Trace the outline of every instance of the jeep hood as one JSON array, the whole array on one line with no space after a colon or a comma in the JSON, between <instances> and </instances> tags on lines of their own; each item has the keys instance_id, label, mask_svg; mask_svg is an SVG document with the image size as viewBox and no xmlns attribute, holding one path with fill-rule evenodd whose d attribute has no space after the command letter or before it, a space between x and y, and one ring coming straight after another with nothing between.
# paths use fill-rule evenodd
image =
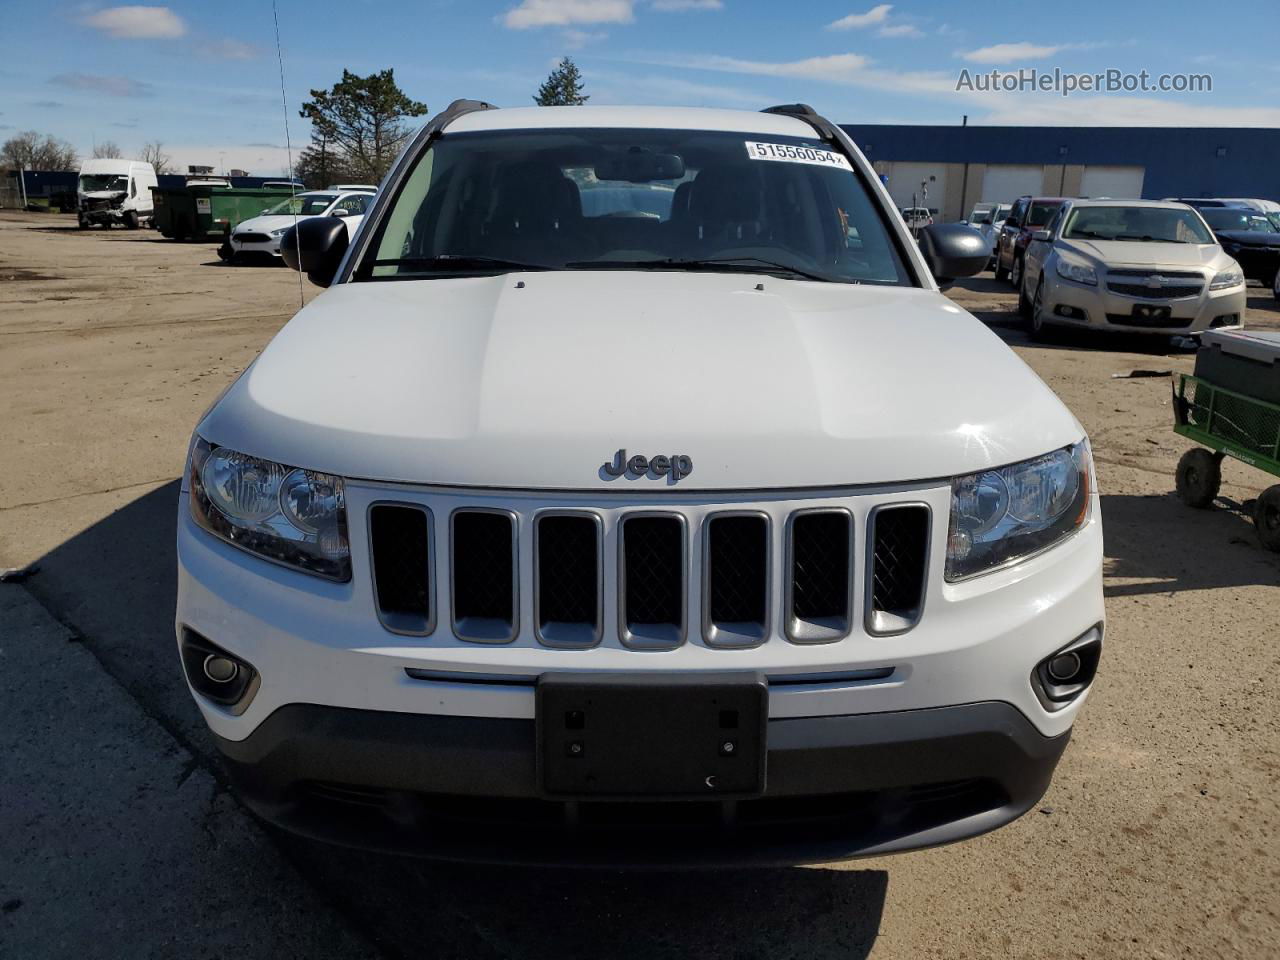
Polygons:
<instances>
[{"instance_id":1,"label":"jeep hood","mask_svg":"<svg viewBox=\"0 0 1280 960\"><path fill-rule=\"evenodd\" d=\"M633 454L691 457L693 468L679 489L796 488L910 481L947 477L1028 458L1080 440L1084 431L1052 392L985 326L935 291L785 280L755 275L571 271L454 279L349 283L330 289L301 311L206 416L198 429L207 440L265 458L353 478L507 488L665 489L662 479L611 477L600 468L621 448Z\"/></svg>"}]
</instances>

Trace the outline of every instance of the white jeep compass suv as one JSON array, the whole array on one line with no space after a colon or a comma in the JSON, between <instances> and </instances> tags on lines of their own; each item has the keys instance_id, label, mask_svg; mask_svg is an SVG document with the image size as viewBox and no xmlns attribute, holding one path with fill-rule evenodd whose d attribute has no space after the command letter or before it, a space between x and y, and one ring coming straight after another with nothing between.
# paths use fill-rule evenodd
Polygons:
<instances>
[{"instance_id":1,"label":"white jeep compass suv","mask_svg":"<svg viewBox=\"0 0 1280 960\"><path fill-rule=\"evenodd\" d=\"M341 219L306 219L282 246L287 260L330 289L301 311L196 425L179 513L177 638L186 677L244 801L264 819L310 837L398 852L487 861L661 864L817 861L911 849L970 837L1014 820L1043 796L1097 668L1103 635L1102 534L1089 447L1080 423L994 334L939 293L938 280L981 271L990 253L979 234L959 224L925 227L917 247L867 161L843 132L801 104L762 111L583 107L504 109L462 100L431 121L397 160L351 247Z\"/></svg>"}]
</instances>

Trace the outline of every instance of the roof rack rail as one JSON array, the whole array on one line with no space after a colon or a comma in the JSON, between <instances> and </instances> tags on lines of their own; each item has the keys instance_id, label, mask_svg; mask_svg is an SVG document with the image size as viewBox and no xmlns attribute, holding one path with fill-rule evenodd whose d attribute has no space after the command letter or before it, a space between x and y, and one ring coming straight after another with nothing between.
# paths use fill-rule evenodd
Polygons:
<instances>
[{"instance_id":1,"label":"roof rack rail","mask_svg":"<svg viewBox=\"0 0 1280 960\"><path fill-rule=\"evenodd\" d=\"M456 99L443 111L430 120L427 126L434 132L442 130L450 123L463 115L473 112L491 109L497 109L497 107L487 102L467 99Z\"/></svg>"},{"instance_id":2,"label":"roof rack rail","mask_svg":"<svg viewBox=\"0 0 1280 960\"><path fill-rule=\"evenodd\" d=\"M812 106L804 103L795 103L771 106L762 110L763 113L793 116L809 124L825 139L835 141L837 137L835 126L829 121L816 112Z\"/></svg>"}]
</instances>

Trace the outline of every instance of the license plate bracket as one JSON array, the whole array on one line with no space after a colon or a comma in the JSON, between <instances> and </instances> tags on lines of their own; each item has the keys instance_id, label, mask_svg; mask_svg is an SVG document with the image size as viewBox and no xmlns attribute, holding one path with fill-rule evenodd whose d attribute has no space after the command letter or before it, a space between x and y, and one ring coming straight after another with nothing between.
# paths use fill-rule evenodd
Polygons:
<instances>
[{"instance_id":1,"label":"license plate bracket","mask_svg":"<svg viewBox=\"0 0 1280 960\"><path fill-rule=\"evenodd\" d=\"M765 790L768 693L764 675L747 673L701 675L643 674L598 675L553 673L540 677L536 693L538 780L544 794L558 799L727 799L759 795Z\"/></svg>"}]
</instances>

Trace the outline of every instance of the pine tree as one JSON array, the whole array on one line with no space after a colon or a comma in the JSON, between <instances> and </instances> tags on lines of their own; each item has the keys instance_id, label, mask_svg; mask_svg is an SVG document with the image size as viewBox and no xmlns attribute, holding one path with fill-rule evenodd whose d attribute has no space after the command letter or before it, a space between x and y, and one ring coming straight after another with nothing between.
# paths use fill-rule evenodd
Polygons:
<instances>
[{"instance_id":1,"label":"pine tree","mask_svg":"<svg viewBox=\"0 0 1280 960\"><path fill-rule=\"evenodd\" d=\"M583 82L581 73L572 59L566 56L560 61L540 87L537 95L533 98L539 106L573 105L584 105L589 98L583 91Z\"/></svg>"}]
</instances>

